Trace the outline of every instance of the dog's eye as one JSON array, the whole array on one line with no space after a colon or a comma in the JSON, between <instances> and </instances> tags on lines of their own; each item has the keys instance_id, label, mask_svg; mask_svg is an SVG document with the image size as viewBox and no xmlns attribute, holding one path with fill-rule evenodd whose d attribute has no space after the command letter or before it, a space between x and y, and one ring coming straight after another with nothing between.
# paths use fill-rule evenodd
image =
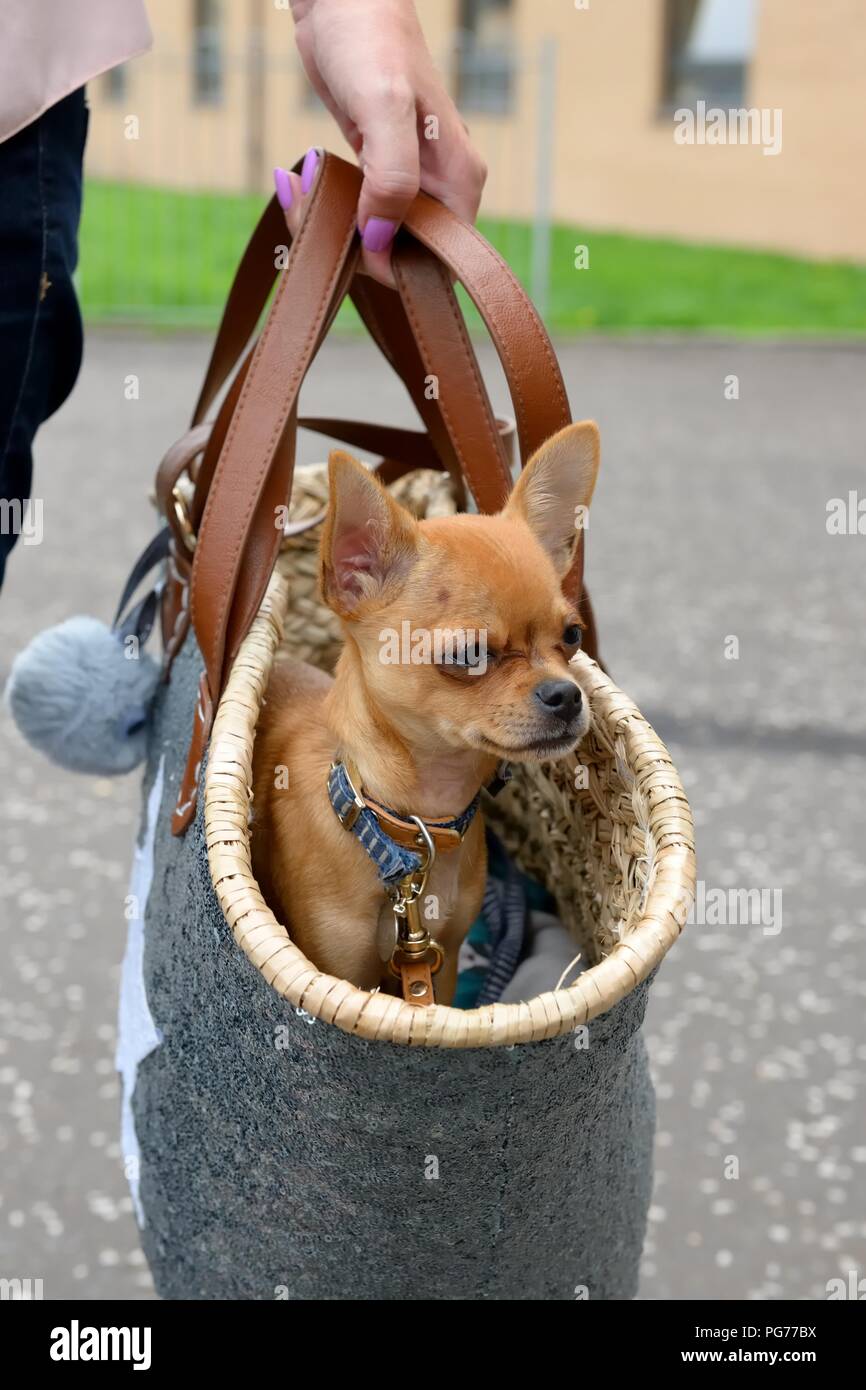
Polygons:
<instances>
[{"instance_id":1,"label":"dog's eye","mask_svg":"<svg viewBox=\"0 0 866 1390\"><path fill-rule=\"evenodd\" d=\"M473 676L484 675L492 658L492 654L482 644L476 645L467 644L463 649L448 651L443 651L437 665L445 674L460 676L468 675Z\"/></svg>"},{"instance_id":2,"label":"dog's eye","mask_svg":"<svg viewBox=\"0 0 866 1390\"><path fill-rule=\"evenodd\" d=\"M570 624L565 628L562 638L563 646L576 648L580 646L582 638L582 628L577 624Z\"/></svg>"},{"instance_id":3,"label":"dog's eye","mask_svg":"<svg viewBox=\"0 0 866 1390\"><path fill-rule=\"evenodd\" d=\"M453 654L444 654L439 664L442 668L458 672L472 671L480 668L485 664L482 656L474 653L467 653L464 657Z\"/></svg>"}]
</instances>

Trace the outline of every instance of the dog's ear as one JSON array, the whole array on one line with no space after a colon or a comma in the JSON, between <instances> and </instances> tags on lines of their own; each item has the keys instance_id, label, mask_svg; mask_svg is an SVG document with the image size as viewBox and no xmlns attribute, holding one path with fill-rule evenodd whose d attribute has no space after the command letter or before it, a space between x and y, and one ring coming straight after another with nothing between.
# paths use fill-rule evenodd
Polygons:
<instances>
[{"instance_id":1,"label":"dog's ear","mask_svg":"<svg viewBox=\"0 0 866 1390\"><path fill-rule=\"evenodd\" d=\"M370 471L354 458L339 449L329 455L329 504L320 548L322 593L326 602L339 614L349 617L364 599L382 596L402 582L418 557L418 524L410 513L396 502Z\"/></svg>"},{"instance_id":2,"label":"dog's ear","mask_svg":"<svg viewBox=\"0 0 866 1390\"><path fill-rule=\"evenodd\" d=\"M586 514L592 498L599 466L600 444L597 425L592 421L582 421L565 427L545 442L531 458L522 472L505 508L505 515L519 515L528 525L551 558L558 573L565 575L570 567L577 539L586 522Z\"/></svg>"}]
</instances>

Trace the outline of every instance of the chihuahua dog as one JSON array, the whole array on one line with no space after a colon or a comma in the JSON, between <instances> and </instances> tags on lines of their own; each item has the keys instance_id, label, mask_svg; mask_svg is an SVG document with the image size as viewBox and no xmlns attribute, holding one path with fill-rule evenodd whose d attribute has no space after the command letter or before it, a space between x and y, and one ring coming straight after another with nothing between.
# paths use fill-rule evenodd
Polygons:
<instances>
[{"instance_id":1,"label":"chihuahua dog","mask_svg":"<svg viewBox=\"0 0 866 1390\"><path fill-rule=\"evenodd\" d=\"M278 658L269 683L255 743L252 830L253 867L266 898L298 946L318 968L369 990L396 988L380 945L394 909L384 874L419 818L441 844L424 890L434 909L424 912L442 962L434 984L437 1003L452 1002L460 945L481 907L486 877L485 837L477 797L504 763L558 758L573 750L589 728L588 700L570 660L580 644L580 616L561 590L596 482L600 454L596 424L583 421L560 430L531 458L499 515L467 514L417 521L360 462L337 450L329 458L330 500L321 543L320 569L322 598L340 618L346 640L333 679L303 662ZM352 823L363 805L369 834Z\"/></svg>"}]
</instances>

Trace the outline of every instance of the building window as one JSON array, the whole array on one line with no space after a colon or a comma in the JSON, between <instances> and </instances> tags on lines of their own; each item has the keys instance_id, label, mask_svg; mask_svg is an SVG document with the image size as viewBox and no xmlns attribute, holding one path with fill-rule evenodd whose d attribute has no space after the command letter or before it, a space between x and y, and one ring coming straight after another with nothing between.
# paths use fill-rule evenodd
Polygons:
<instances>
[{"instance_id":1,"label":"building window","mask_svg":"<svg viewBox=\"0 0 866 1390\"><path fill-rule=\"evenodd\" d=\"M514 46L512 32L512 0L460 0L456 60L456 92L458 105L465 110L495 113L507 113L512 107L514 78Z\"/></svg>"},{"instance_id":2,"label":"building window","mask_svg":"<svg viewBox=\"0 0 866 1390\"><path fill-rule=\"evenodd\" d=\"M201 105L217 105L223 100L224 74L222 43L222 9L221 0L194 0L193 33L193 90L195 103Z\"/></svg>"},{"instance_id":3,"label":"building window","mask_svg":"<svg viewBox=\"0 0 866 1390\"><path fill-rule=\"evenodd\" d=\"M667 57L665 89L665 101L674 108L692 108L698 100L704 100L708 106L738 107L745 99L749 63L753 55L757 0L667 0Z\"/></svg>"},{"instance_id":4,"label":"building window","mask_svg":"<svg viewBox=\"0 0 866 1390\"><path fill-rule=\"evenodd\" d=\"M121 102L125 99L127 92L127 67L123 63L108 70L104 75L102 81L104 97L106 101L115 102Z\"/></svg>"}]
</instances>

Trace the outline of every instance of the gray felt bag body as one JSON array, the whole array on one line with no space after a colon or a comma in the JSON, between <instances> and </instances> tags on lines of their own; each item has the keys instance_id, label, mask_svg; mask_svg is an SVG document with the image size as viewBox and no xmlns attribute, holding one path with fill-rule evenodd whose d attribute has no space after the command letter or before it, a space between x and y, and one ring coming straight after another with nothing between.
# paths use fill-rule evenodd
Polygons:
<instances>
[{"instance_id":1,"label":"gray felt bag body","mask_svg":"<svg viewBox=\"0 0 866 1390\"><path fill-rule=\"evenodd\" d=\"M314 554L326 484L322 470L290 470L297 385L347 288L385 352L414 316L384 331L379 292L352 281L357 172L326 155L308 209L311 237L292 246L290 265L321 304L311 332L296 342L281 286L251 357L227 348L225 319L192 430L167 457L156 489L172 530L172 551L161 613L168 675L154 707L138 860L144 906L140 967L151 1038L128 1081L127 1150L137 1153L135 1189L145 1249L160 1296L179 1299L626 1299L634 1296L650 1191L654 1105L641 1029L650 977L684 925L694 886L690 811L668 753L639 712L587 654L576 657L592 708L592 729L574 758L522 768L486 814L524 870L546 884L586 966L573 984L522 1001L467 1010L418 1007L322 974L298 949L261 895L250 866L248 816L252 750L262 696L278 646L328 669L336 652L333 622L314 594ZM461 224L423 198L409 218L405 252L398 250L398 284L429 274L450 315L454 291L439 262L461 275L506 357L508 325L483 291L494 253L465 242ZM402 500L417 508L462 505L452 446L412 392L430 433L378 432L386 481L416 464L445 470L404 477ZM249 331L267 278L258 264L282 224L271 204L241 265ZM346 228L332 273L320 276L316 234L333 238L334 222ZM282 538L264 544L272 501L291 492L292 513ZM266 388L286 354L295 365L281 415ZM202 418L240 356L241 368L211 426ZM357 424L314 421L364 448ZM510 278L506 289L525 314L535 314ZM534 442L518 414L521 455Z\"/></svg>"}]
</instances>

